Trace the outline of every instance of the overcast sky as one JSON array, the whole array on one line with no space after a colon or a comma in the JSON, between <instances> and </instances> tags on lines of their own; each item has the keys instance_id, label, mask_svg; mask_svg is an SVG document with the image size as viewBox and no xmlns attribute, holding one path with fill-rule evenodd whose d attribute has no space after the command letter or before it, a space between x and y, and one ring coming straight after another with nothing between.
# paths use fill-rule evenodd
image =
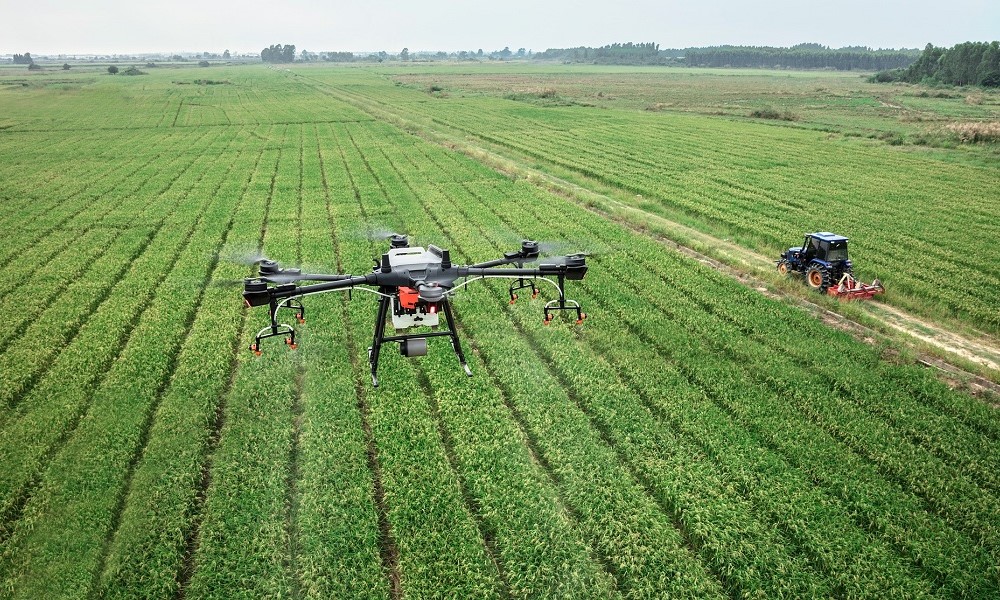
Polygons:
<instances>
[{"instance_id":1,"label":"overcast sky","mask_svg":"<svg viewBox=\"0 0 1000 600\"><path fill-rule=\"evenodd\" d=\"M0 0L0 53L68 54L209 51L257 52L272 43L295 44L298 50L321 51L423 50L528 49L540 51L550 47L597 46L615 42L655 42L666 48L727 44L786 46L802 42L815 42L831 46L922 47L929 42L942 47L965 41L990 41L1000 38L1000 0L825 0L821 2L782 0L622 0L518 0L481 2L354 0L281 0L124 2L113 0Z\"/></svg>"}]
</instances>

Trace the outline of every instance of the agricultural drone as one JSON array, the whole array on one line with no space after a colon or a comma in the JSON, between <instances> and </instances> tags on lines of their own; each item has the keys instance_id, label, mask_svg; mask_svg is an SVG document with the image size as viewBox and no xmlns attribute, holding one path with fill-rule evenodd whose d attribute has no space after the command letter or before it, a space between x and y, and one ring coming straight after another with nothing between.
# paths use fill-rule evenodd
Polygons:
<instances>
[{"instance_id":1,"label":"agricultural drone","mask_svg":"<svg viewBox=\"0 0 1000 600\"><path fill-rule=\"evenodd\" d=\"M259 356L263 339L285 336L285 343L294 349L296 332L292 326L278 321L279 311L290 310L301 324L305 322L304 296L327 292L361 290L378 295L379 303L371 346L368 352L373 387L378 387L377 368L383 343L398 342L402 356L424 356L427 352L427 338L448 337L466 375L472 375L461 346L451 307L451 298L459 289L475 281L493 278L512 279L508 294L512 305L518 297L517 291L530 288L533 299L540 293L535 281L544 281L556 287L559 297L544 304L544 324L548 325L558 311L574 311L577 325L586 318L578 302L565 298L566 280L582 280L587 272L585 254L572 254L551 258L540 258L538 241L522 240L520 250L506 253L501 258L472 265L453 265L448 250L431 245L426 248L409 246L407 235L391 234L388 238L390 249L377 260L371 273L364 275L303 273L301 269L283 268L275 261L265 258L255 259L259 266L259 277L244 279L243 297L247 307L269 306L270 324L259 331L249 349ZM385 335L386 320L389 316L397 335ZM416 333L399 333L406 330L426 327L432 330ZM447 325L439 330L441 312ZM529 269L525 264L537 262L538 266Z\"/></svg>"}]
</instances>

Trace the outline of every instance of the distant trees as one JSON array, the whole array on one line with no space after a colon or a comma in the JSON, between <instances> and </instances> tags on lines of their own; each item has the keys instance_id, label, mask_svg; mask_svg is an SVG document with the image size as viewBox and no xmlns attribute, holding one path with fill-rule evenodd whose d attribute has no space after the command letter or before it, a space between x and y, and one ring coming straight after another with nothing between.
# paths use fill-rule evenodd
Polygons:
<instances>
[{"instance_id":1,"label":"distant trees","mask_svg":"<svg viewBox=\"0 0 1000 600\"><path fill-rule=\"evenodd\" d=\"M833 49L817 44L800 44L789 48L775 47L724 46L687 49L684 56L686 65L692 66L725 67L775 68L854 70L873 71L907 67L919 57L917 50L876 50L858 47Z\"/></svg>"},{"instance_id":2,"label":"distant trees","mask_svg":"<svg viewBox=\"0 0 1000 600\"><path fill-rule=\"evenodd\" d=\"M927 44L919 58L905 69L881 72L872 79L877 82L900 81L915 83L936 83L952 85L977 85L987 87L1000 87L1000 41L987 42L965 42L946 49Z\"/></svg>"},{"instance_id":3,"label":"distant trees","mask_svg":"<svg viewBox=\"0 0 1000 600\"><path fill-rule=\"evenodd\" d=\"M278 44L264 48L261 52L261 58L264 63L292 63L295 59L295 45L284 45Z\"/></svg>"},{"instance_id":4,"label":"distant trees","mask_svg":"<svg viewBox=\"0 0 1000 600\"><path fill-rule=\"evenodd\" d=\"M205 60L201 60L198 64L199 67L209 67L210 65L209 61Z\"/></svg>"},{"instance_id":5,"label":"distant trees","mask_svg":"<svg viewBox=\"0 0 1000 600\"><path fill-rule=\"evenodd\" d=\"M570 62L587 62L599 64L665 64L670 58L660 56L659 45L654 43L629 43L616 43L597 48L587 47L581 47L562 49L550 49L534 55L534 59L549 60L560 60Z\"/></svg>"},{"instance_id":6,"label":"distant trees","mask_svg":"<svg viewBox=\"0 0 1000 600\"><path fill-rule=\"evenodd\" d=\"M227 60L231 58L231 55L229 50L227 48L222 55L222 58Z\"/></svg>"},{"instance_id":7,"label":"distant trees","mask_svg":"<svg viewBox=\"0 0 1000 600\"><path fill-rule=\"evenodd\" d=\"M404 47L401 51L399 55L400 60L405 61L409 60L409 52L408 48Z\"/></svg>"},{"instance_id":8,"label":"distant trees","mask_svg":"<svg viewBox=\"0 0 1000 600\"><path fill-rule=\"evenodd\" d=\"M62 69L65 70L70 70L71 67L72 66L67 63L65 63L62 65Z\"/></svg>"},{"instance_id":9,"label":"distant trees","mask_svg":"<svg viewBox=\"0 0 1000 600\"><path fill-rule=\"evenodd\" d=\"M331 62L354 62L356 59L355 55L351 52L319 52L320 60Z\"/></svg>"},{"instance_id":10,"label":"distant trees","mask_svg":"<svg viewBox=\"0 0 1000 600\"><path fill-rule=\"evenodd\" d=\"M34 71L41 70L42 70L42 66L38 64L33 62L28 65L28 70Z\"/></svg>"},{"instance_id":11,"label":"distant trees","mask_svg":"<svg viewBox=\"0 0 1000 600\"><path fill-rule=\"evenodd\" d=\"M112 65L108 67L107 72L112 75L117 74L119 71L118 67L114 65Z\"/></svg>"},{"instance_id":12,"label":"distant trees","mask_svg":"<svg viewBox=\"0 0 1000 600\"><path fill-rule=\"evenodd\" d=\"M29 65L33 63L33 60L29 52L27 52L23 54L14 54L12 58L14 64L22 64Z\"/></svg>"},{"instance_id":13,"label":"distant trees","mask_svg":"<svg viewBox=\"0 0 1000 600\"><path fill-rule=\"evenodd\" d=\"M534 59L603 64L686 64L690 66L719 67L823 69L852 70L875 70L904 67L915 61L920 53L916 50L875 50L865 47L853 47L834 49L815 43L804 43L786 48L777 47L722 46L680 49L662 49L655 43L616 43L597 48L583 47L560 49L550 49L534 55Z\"/></svg>"}]
</instances>

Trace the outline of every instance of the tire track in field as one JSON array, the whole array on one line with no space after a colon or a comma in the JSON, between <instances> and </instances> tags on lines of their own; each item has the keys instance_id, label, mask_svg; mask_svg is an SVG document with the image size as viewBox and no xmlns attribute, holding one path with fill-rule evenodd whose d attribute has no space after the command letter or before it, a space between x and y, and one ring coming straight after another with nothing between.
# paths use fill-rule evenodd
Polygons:
<instances>
[{"instance_id":1,"label":"tire track in field","mask_svg":"<svg viewBox=\"0 0 1000 600\"><path fill-rule=\"evenodd\" d=\"M170 360L160 387L156 392L146 420L143 424L136 451L129 463L119 499L113 512L113 516L91 586L92 593L96 594L100 587L100 579L104 572L113 541L118 532L126 502L131 494L135 471L148 446L151 431L163 398L174 376L181 353L188 343L194 322L202 305L205 293L210 285L218 266L220 253L225 246L242 202L243 194L241 200L233 210L233 215L227 223L222 236L213 253L204 278L201 282L196 300L185 320L183 338L179 340ZM208 197L214 198L239 161L239 153ZM263 150L258 155L251 176L259 162ZM184 250L177 252L178 258Z\"/></svg>"},{"instance_id":2,"label":"tire track in field","mask_svg":"<svg viewBox=\"0 0 1000 600\"><path fill-rule=\"evenodd\" d=\"M298 486L301 475L300 457L301 453L302 422L304 418L303 391L306 368L302 361L296 361L292 396L292 404L290 408L292 423L288 465L285 526L287 541L287 566L291 588L291 598L300 598L302 594L302 576L299 566L300 545L298 535L297 520L301 498ZM304 167L303 163L304 145L304 131L300 126L298 160L299 172L297 192L297 212L295 230L296 264L302 265L302 228Z\"/></svg>"},{"instance_id":3,"label":"tire track in field","mask_svg":"<svg viewBox=\"0 0 1000 600\"><path fill-rule=\"evenodd\" d=\"M192 519L185 543L186 551L177 576L178 583L175 599L183 600L195 569L194 559L199 547L201 528L205 514L204 509L208 490L211 484L211 475L215 452L219 447L222 430L225 424L229 398L233 391L238 372L239 362L237 358L249 318L249 312L244 310L239 335L234 339L230 373L225 387L220 396L210 430L205 457L203 461L202 474L192 511ZM279 144L271 177L264 217L257 242L258 248L263 247L264 238L269 225L270 211L282 150ZM245 183L242 196L245 196L263 155L263 149Z\"/></svg>"},{"instance_id":4,"label":"tire track in field","mask_svg":"<svg viewBox=\"0 0 1000 600\"><path fill-rule=\"evenodd\" d=\"M522 442L525 446L533 463L550 485L559 509L573 525L574 530L580 533L580 537L586 547L588 556L603 569L616 592L620 592L620 580L623 575L620 570L606 554L598 550L593 540L589 538L581 524L584 518L580 511L569 503L561 489L563 482L541 449L537 436L528 422L526 417L513 400L514 393L506 382L498 375L497 370L490 360L481 350L474 337L461 324L456 313L456 329L468 343L471 350L482 362L487 375L501 396L502 402L509 414Z\"/></svg>"},{"instance_id":5,"label":"tire track in field","mask_svg":"<svg viewBox=\"0 0 1000 600\"><path fill-rule=\"evenodd\" d=\"M388 520L377 450L369 419L369 410L365 395L364 377L358 359L358 348L355 332L349 316L349 298L342 297L338 306L344 330L347 355L350 361L354 382L356 403L365 447L366 465L372 479L372 498L380 537L378 547L381 569L392 599L397 600L402 597L401 576L399 569L399 552L394 540ZM328 224L337 272L345 273L340 237L332 208L330 187L327 179L325 161L321 150L318 132L314 124L317 140L317 154L328 219ZM347 167L346 158L338 143L338 149L356 201L361 208L360 194L351 172Z\"/></svg>"},{"instance_id":6,"label":"tire track in field","mask_svg":"<svg viewBox=\"0 0 1000 600\"><path fill-rule=\"evenodd\" d=\"M391 598L397 600L402 598L402 588L399 549L394 537L388 515L388 509L378 456L378 447L371 424L371 409L366 396L364 369L359 369L356 337L347 314L346 301L343 305L343 320L347 334L352 367L357 375L355 379L355 390L367 452L368 467L372 474L373 486L373 498L376 508L380 533L380 555L389 586ZM347 159L342 146L338 142L338 150L345 172L349 179L353 195L365 222L370 222L354 175L348 167ZM343 268L339 244L335 244L339 270ZM324 168L323 186L328 191Z\"/></svg>"},{"instance_id":7,"label":"tire track in field","mask_svg":"<svg viewBox=\"0 0 1000 600\"><path fill-rule=\"evenodd\" d=\"M478 502L469 489L468 484L460 469L459 461L456 455L454 441L444 422L439 402L435 396L433 387L427 375L424 367L418 366L416 370L417 382L427 398L431 417L438 432L445 455L450 468L456 479L466 509L471 516L482 539L487 555L497 570L500 581L503 586L506 598L512 598L510 580L507 570L498 550L493 536L487 526Z\"/></svg>"}]
</instances>

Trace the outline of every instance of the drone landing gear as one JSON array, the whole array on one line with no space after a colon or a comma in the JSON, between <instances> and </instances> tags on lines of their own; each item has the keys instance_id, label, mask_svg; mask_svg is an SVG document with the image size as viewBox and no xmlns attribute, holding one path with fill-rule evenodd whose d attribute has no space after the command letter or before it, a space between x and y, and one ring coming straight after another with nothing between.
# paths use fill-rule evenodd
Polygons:
<instances>
[{"instance_id":1,"label":"drone landing gear","mask_svg":"<svg viewBox=\"0 0 1000 600\"><path fill-rule=\"evenodd\" d=\"M558 311L575 311L577 316L576 324L581 324L587 317L586 313L582 312L582 308L578 302L574 300L568 300L565 296L565 279L563 275L559 275L559 299L548 301L544 307L544 317L543 324L548 326L554 318L554 313Z\"/></svg>"},{"instance_id":2,"label":"drone landing gear","mask_svg":"<svg viewBox=\"0 0 1000 600\"><path fill-rule=\"evenodd\" d=\"M301 324L305 323L305 308L301 301L295 298L289 298L280 303L272 300L270 308L271 324L261 329L255 337L255 341L249 348L255 355L260 356L262 352L261 340L272 337L285 336L285 344L292 349L296 349L297 345L295 341L295 331L292 326L284 323L277 323L277 311L283 309L295 311L294 317Z\"/></svg>"},{"instance_id":3,"label":"drone landing gear","mask_svg":"<svg viewBox=\"0 0 1000 600\"><path fill-rule=\"evenodd\" d=\"M403 356L411 357L427 355L427 338L434 337L450 337L453 348L467 376L472 377L472 372L468 365L462 349L454 323L449 300L445 298L438 302L439 309L443 311L447 325L447 330L431 331L418 334L408 334L389 336L383 335L387 318L391 309L392 300L388 295L391 289L382 291L386 294L380 298L378 313L376 318L372 346L368 348L368 353L373 387L378 387L377 373L380 353L382 345L386 343L396 342L400 343L400 351Z\"/></svg>"},{"instance_id":4,"label":"drone landing gear","mask_svg":"<svg viewBox=\"0 0 1000 600\"><path fill-rule=\"evenodd\" d=\"M509 290L509 296L510 298L509 303L513 305L520 296L515 292L522 289L529 288L531 289L531 295L532 299L536 298L539 294L539 291L533 280L527 279L518 279L511 283Z\"/></svg>"}]
</instances>

